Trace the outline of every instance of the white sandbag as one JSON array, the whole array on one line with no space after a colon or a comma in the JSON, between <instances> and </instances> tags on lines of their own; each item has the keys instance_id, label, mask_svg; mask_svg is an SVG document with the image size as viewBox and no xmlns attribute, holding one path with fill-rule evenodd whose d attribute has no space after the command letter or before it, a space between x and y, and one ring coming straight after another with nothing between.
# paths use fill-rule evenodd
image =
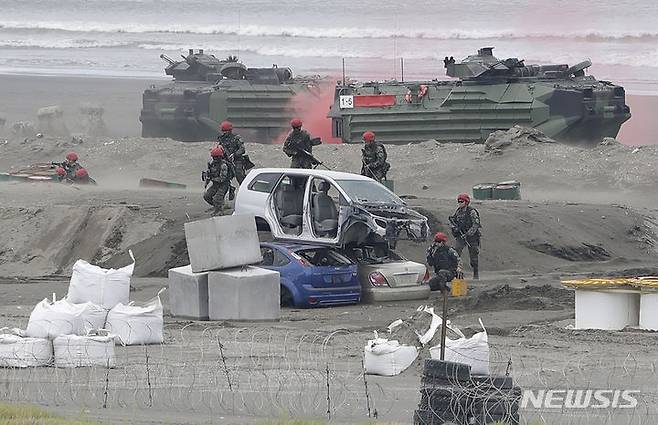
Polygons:
<instances>
[{"instance_id":1,"label":"white sandbag","mask_svg":"<svg viewBox=\"0 0 658 425\"><path fill-rule=\"evenodd\" d=\"M48 338L52 339L61 335L85 335L88 329L104 328L105 319L107 312L100 307L91 303L74 304L65 299L54 302L45 299L36 305L31 314L25 334L29 337L40 338Z\"/></svg>"},{"instance_id":2,"label":"white sandbag","mask_svg":"<svg viewBox=\"0 0 658 425\"><path fill-rule=\"evenodd\" d=\"M417 347L405 345L400 345L397 340L389 340L382 338L377 338L368 341L364 349L364 367L367 374L390 376L398 375L412 364L418 355Z\"/></svg>"},{"instance_id":3,"label":"white sandbag","mask_svg":"<svg viewBox=\"0 0 658 425\"><path fill-rule=\"evenodd\" d=\"M130 281L134 270L135 262L132 251L128 251L134 263L118 269L105 269L82 260L77 260L73 267L67 298L71 303L78 303L91 302L109 310L119 303L129 303Z\"/></svg>"},{"instance_id":4,"label":"white sandbag","mask_svg":"<svg viewBox=\"0 0 658 425\"><path fill-rule=\"evenodd\" d=\"M41 338L27 338L12 334L0 334L0 367L9 368L20 368L46 366L51 363L53 355L53 345L50 340Z\"/></svg>"},{"instance_id":5,"label":"white sandbag","mask_svg":"<svg viewBox=\"0 0 658 425\"><path fill-rule=\"evenodd\" d=\"M479 321L484 331L475 334L470 338L446 339L445 361L467 364L471 366L471 373L474 375L490 375L489 362L489 355L488 336L481 320ZM430 356L434 359L440 359L440 344L430 348Z\"/></svg>"},{"instance_id":6,"label":"white sandbag","mask_svg":"<svg viewBox=\"0 0 658 425\"><path fill-rule=\"evenodd\" d=\"M106 336L87 336L66 335L55 338L53 342L54 352L54 366L64 368L87 367L96 366L107 367L111 368L115 366L115 339L112 335Z\"/></svg>"},{"instance_id":7,"label":"white sandbag","mask_svg":"<svg viewBox=\"0 0 658 425\"><path fill-rule=\"evenodd\" d=\"M160 297L164 289L159 292L157 296L143 304L130 303L129 306L121 303L114 307L108 314L105 328L118 337L117 343L128 345L158 344L163 342L163 328L164 324L163 315L163 308Z\"/></svg>"}]
</instances>

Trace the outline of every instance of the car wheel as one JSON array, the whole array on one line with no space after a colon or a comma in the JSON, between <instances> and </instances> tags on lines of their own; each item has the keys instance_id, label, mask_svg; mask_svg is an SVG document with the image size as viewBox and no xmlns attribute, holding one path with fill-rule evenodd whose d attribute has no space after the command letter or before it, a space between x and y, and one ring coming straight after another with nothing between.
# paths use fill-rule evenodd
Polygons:
<instances>
[{"instance_id":1,"label":"car wheel","mask_svg":"<svg viewBox=\"0 0 658 425\"><path fill-rule=\"evenodd\" d=\"M280 294L280 303L282 307L293 307L294 305L294 300L290 291L285 286L281 285Z\"/></svg>"}]
</instances>

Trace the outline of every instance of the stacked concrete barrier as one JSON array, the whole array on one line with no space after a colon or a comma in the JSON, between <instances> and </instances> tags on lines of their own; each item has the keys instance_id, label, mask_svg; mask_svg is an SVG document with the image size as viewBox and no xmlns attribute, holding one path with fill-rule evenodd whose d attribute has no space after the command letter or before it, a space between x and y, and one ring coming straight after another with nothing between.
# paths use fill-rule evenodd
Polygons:
<instances>
[{"instance_id":1,"label":"stacked concrete barrier","mask_svg":"<svg viewBox=\"0 0 658 425\"><path fill-rule=\"evenodd\" d=\"M262 261L259 242L254 217L250 215L235 215L210 218L185 224L185 233L190 261L190 265L169 270L169 288L171 311L172 315L200 320L277 320L280 315L280 273L252 266Z\"/></svg>"}]
</instances>

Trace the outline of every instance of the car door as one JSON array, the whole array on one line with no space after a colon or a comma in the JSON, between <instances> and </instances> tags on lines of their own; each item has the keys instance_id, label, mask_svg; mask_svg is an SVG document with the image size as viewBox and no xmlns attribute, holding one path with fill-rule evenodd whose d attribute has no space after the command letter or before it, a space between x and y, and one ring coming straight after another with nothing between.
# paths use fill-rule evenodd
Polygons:
<instances>
[{"instance_id":1,"label":"car door","mask_svg":"<svg viewBox=\"0 0 658 425\"><path fill-rule=\"evenodd\" d=\"M303 239L303 235L305 228L304 218L306 186L307 186L308 176L292 173L284 173L272 191L267 201L266 218L270 224L272 235L278 239L289 239L294 240Z\"/></svg>"}]
</instances>

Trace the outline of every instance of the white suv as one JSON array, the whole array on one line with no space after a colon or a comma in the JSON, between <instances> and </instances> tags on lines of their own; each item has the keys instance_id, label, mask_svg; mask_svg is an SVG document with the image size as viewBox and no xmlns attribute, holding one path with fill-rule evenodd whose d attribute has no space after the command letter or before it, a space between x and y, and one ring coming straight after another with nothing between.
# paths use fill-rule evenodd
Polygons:
<instances>
[{"instance_id":1,"label":"white suv","mask_svg":"<svg viewBox=\"0 0 658 425\"><path fill-rule=\"evenodd\" d=\"M254 214L259 230L269 229L275 239L326 244L341 247L378 244L385 241L393 248L397 240L408 240L425 241L428 236L427 218L406 206L404 201L384 186L371 178L349 173L311 169L262 168L251 170L239 188L235 201L235 214Z\"/></svg>"}]
</instances>

